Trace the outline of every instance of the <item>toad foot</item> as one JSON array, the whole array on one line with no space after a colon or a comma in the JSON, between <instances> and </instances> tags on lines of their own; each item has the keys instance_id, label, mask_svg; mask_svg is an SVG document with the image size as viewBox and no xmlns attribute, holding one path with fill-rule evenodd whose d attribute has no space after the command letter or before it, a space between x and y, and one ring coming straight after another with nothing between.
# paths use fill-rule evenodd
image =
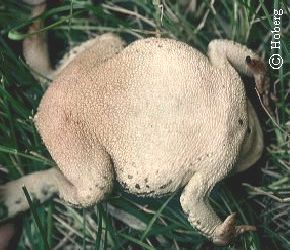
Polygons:
<instances>
[{"instance_id":1,"label":"toad foot","mask_svg":"<svg viewBox=\"0 0 290 250\"><path fill-rule=\"evenodd\" d=\"M230 241L240 234L247 232L253 231L257 231L255 226L245 225L235 226L236 218L236 213L234 213L229 216L228 216L224 222L215 229L213 239L212 238L213 243L217 245L222 246L228 245Z\"/></svg>"}]
</instances>

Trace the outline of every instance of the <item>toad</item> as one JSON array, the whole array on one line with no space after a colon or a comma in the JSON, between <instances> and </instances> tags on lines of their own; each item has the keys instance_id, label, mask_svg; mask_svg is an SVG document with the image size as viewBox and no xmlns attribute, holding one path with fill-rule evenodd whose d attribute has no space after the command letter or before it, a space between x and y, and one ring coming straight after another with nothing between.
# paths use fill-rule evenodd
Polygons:
<instances>
[{"instance_id":1,"label":"toad","mask_svg":"<svg viewBox=\"0 0 290 250\"><path fill-rule=\"evenodd\" d=\"M251 103L246 95L244 85L239 73L258 78L265 73L247 65L251 62L262 62L258 55L243 45L227 40L214 40L209 43L207 56L183 42L171 39L154 37L138 40L126 46L124 40L113 34L103 34L84 43L67 56L57 71L52 74L55 78L45 93L34 118L35 124L45 144L57 166L47 170L37 172L0 186L7 217L12 217L29 207L21 188L24 184L33 197L43 202L55 193L71 204L84 207L93 205L101 201L112 189L115 180L119 182L127 192L141 196L158 197L183 189L180 199L181 206L191 225L218 245L226 245L235 237L242 233L255 230L255 226L245 225L235 225L235 214L231 214L222 222L208 202L208 197L215 185L224 179L231 173L247 169L260 157L263 150L263 136L257 116ZM29 46L30 52L26 53L27 63L32 61L33 40L38 39L36 35L25 41ZM42 53L43 60L47 60L46 53Z\"/></svg>"}]
</instances>

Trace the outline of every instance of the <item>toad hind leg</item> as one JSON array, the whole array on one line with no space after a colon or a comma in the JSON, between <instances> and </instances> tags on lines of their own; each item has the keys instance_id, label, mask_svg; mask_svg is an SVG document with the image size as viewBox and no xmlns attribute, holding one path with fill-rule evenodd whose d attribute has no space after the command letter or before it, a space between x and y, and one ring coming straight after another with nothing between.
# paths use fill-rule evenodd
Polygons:
<instances>
[{"instance_id":1,"label":"toad hind leg","mask_svg":"<svg viewBox=\"0 0 290 250\"><path fill-rule=\"evenodd\" d=\"M56 125L50 117L50 123L52 130L50 130L50 126L44 126L40 121L45 118L41 115L38 116L39 127L42 132L42 136L59 168L52 168L48 170L36 172L32 174L6 184L0 187L0 220L11 218L23 211L29 209L28 203L22 189L25 185L32 198L37 200L41 203L51 197L54 193L58 193L60 197L71 204L84 207L92 205L100 201L111 191L113 184L114 172L110 156L101 145L91 142L92 136L79 135L70 124L67 129L64 127L56 127Z\"/></svg>"},{"instance_id":2,"label":"toad hind leg","mask_svg":"<svg viewBox=\"0 0 290 250\"><path fill-rule=\"evenodd\" d=\"M83 158L78 158L78 153L74 151L70 155L74 154L77 156L68 163L70 165L62 165L61 170L63 176L57 176L57 181L59 196L71 204L78 206L85 207L93 205L99 202L104 199L107 194L112 190L113 184L114 175L113 168L110 157L107 153L101 151L90 156L95 159L88 159L86 154L82 154Z\"/></svg>"},{"instance_id":3,"label":"toad hind leg","mask_svg":"<svg viewBox=\"0 0 290 250\"><path fill-rule=\"evenodd\" d=\"M107 153L94 134L88 131L86 124L72 116L60 115L52 115L52 110L56 107L50 107L50 100L44 101L35 118L35 122L44 142L53 158L57 164L62 174L57 176L57 186L60 197L71 204L83 206L90 206L103 199L106 193L110 192L113 185L114 173L113 167L110 155Z\"/></svg>"},{"instance_id":4,"label":"toad hind leg","mask_svg":"<svg viewBox=\"0 0 290 250\"><path fill-rule=\"evenodd\" d=\"M27 189L31 198L38 201L42 203L49 199L53 194L57 192L57 188L55 178L59 171L54 168L50 169L36 172L16 180L12 181L0 186L0 221L6 220L15 216L19 213L28 209L29 207L26 196L25 196L22 188L25 186Z\"/></svg>"},{"instance_id":5,"label":"toad hind leg","mask_svg":"<svg viewBox=\"0 0 290 250\"><path fill-rule=\"evenodd\" d=\"M107 168L111 165L109 157L104 157L103 165L98 165L106 170L103 172L99 172L100 170L93 161L91 167L84 165L81 167L78 165L71 166L71 170L65 168L63 173L56 167L47 170L39 171L21 178L17 180L11 181L0 187L0 220L1 222L14 217L21 212L29 209L29 205L22 188L25 186L33 200L37 200L41 204L53 196L56 192L66 201L77 206L90 206L102 200L107 193L111 190L113 182L112 181L113 176ZM73 172L74 167L79 167L79 171L72 175L68 173ZM64 175L66 174L72 179L69 179Z\"/></svg>"},{"instance_id":6,"label":"toad hind leg","mask_svg":"<svg viewBox=\"0 0 290 250\"><path fill-rule=\"evenodd\" d=\"M209 175L204 173L196 172L195 174L186 186L180 198L181 205L185 213L188 217L188 219L191 225L201 231L201 233L208 237L212 240L214 244L219 245L226 245L235 237L239 234L243 233L247 231L255 231L255 227L246 225L235 226L235 216L231 215L222 223L220 219L219 219L210 205L208 199L210 192L214 186L217 182L216 178L209 178Z\"/></svg>"}]
</instances>

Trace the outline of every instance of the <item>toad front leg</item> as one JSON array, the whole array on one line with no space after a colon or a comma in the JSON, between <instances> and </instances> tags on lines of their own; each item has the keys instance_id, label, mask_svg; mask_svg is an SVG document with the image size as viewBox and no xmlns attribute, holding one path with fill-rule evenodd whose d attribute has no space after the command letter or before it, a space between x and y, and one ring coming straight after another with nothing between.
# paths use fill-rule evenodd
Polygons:
<instances>
[{"instance_id":1,"label":"toad front leg","mask_svg":"<svg viewBox=\"0 0 290 250\"><path fill-rule=\"evenodd\" d=\"M257 229L253 226L243 225L239 226L235 226L235 214L229 215L223 223L219 219L210 205L208 199L210 192L214 186L219 180L215 177L221 175L217 174L212 175L208 173L196 172L192 178L186 186L180 198L181 205L185 213L188 217L188 219L192 226L198 229L203 234L212 240L214 244L222 246L226 245L234 238L238 235L245 232L250 231L254 231Z\"/></svg>"},{"instance_id":2,"label":"toad front leg","mask_svg":"<svg viewBox=\"0 0 290 250\"><path fill-rule=\"evenodd\" d=\"M253 74L255 79L256 87L258 93L262 98L262 102L267 110L271 116L275 116L270 106L270 99L276 103L277 99L275 95L270 91L270 80L268 76L267 75L266 67L264 63L264 62L257 60L253 59L249 56L247 56L245 60L246 63Z\"/></svg>"},{"instance_id":3,"label":"toad front leg","mask_svg":"<svg viewBox=\"0 0 290 250\"><path fill-rule=\"evenodd\" d=\"M31 17L35 18L38 17L30 26L27 33L33 33L23 40L23 54L26 62L32 70L33 76L41 82L45 79L48 80L53 80L73 61L77 60L82 61L81 66L83 70L88 70L99 65L121 51L126 43L117 36L111 33L106 33L92 38L69 50L64 56L58 64L55 69L52 68L48 52L48 46L45 32L39 32L43 28L43 21L40 16L44 11L46 7L46 0L22 0L26 3L32 5L32 10Z\"/></svg>"},{"instance_id":4,"label":"toad front leg","mask_svg":"<svg viewBox=\"0 0 290 250\"><path fill-rule=\"evenodd\" d=\"M255 231L256 227L247 225L235 226L235 214L230 215L223 223L220 220L214 212L208 201L208 197L213 187L220 181L225 178L230 170L229 166L230 166L235 162L225 162L220 159L217 159L213 162L223 162L223 164L219 166L205 166L202 171L197 171L185 188L181 197L181 204L185 213L188 215L188 219L190 223L213 241L216 245L227 245L236 235L249 231ZM245 58L248 56L259 61L259 57L253 52L244 46L227 40L214 40L209 45L209 49L208 54L211 64L225 74L227 74L240 85L242 83L239 76L235 70L250 76L254 75L245 62ZM228 155L224 160L229 158ZM244 94L242 90L240 94ZM235 147L239 145L231 145ZM236 159L234 155L232 159ZM232 148L229 150L233 152ZM243 88L238 89L243 90Z\"/></svg>"},{"instance_id":5,"label":"toad front leg","mask_svg":"<svg viewBox=\"0 0 290 250\"><path fill-rule=\"evenodd\" d=\"M275 102L277 99L270 91L270 80L267 75L266 66L265 64L259 56L247 47L232 41L220 39L211 41L208 47L208 54L210 61L212 65L218 68L223 68L235 74L235 69L240 73L254 78L256 87L258 91L259 95L261 95L263 104L267 110L272 116L274 115L270 107L270 99Z\"/></svg>"}]
</instances>

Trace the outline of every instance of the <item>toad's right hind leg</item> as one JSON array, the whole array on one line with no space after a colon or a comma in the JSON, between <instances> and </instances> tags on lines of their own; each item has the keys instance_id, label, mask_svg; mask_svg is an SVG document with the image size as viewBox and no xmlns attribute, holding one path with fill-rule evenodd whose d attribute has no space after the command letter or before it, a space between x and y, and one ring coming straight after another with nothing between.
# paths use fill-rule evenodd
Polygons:
<instances>
[{"instance_id":1,"label":"toad's right hind leg","mask_svg":"<svg viewBox=\"0 0 290 250\"><path fill-rule=\"evenodd\" d=\"M34 119L41 136L53 159L54 159L63 175L56 179L58 191L61 198L73 204L83 206L90 206L103 199L106 193L110 192L113 184L114 172L110 155L106 151L100 142L96 133L93 128L89 125L85 119L77 116L72 108L73 107L57 104L56 96L49 98L46 93L46 98L43 99L37 114ZM54 92L55 96L59 93Z\"/></svg>"},{"instance_id":2,"label":"toad's right hind leg","mask_svg":"<svg viewBox=\"0 0 290 250\"><path fill-rule=\"evenodd\" d=\"M53 194L58 193L63 199L72 204L79 206L90 206L102 200L106 194L111 191L113 183L113 173L111 161L109 155L102 150L94 150L87 148L90 151L85 152L77 147L80 144L76 143L76 147L67 145L68 152L63 148L63 157L57 156L57 160L62 167L61 170L56 167L47 170L39 171L16 180L9 182L4 185L0 186L0 222L15 216L22 211L29 209L29 205L22 188L26 187L32 199L42 203L49 199ZM61 143L66 143L66 140Z\"/></svg>"},{"instance_id":3,"label":"toad's right hind leg","mask_svg":"<svg viewBox=\"0 0 290 250\"><path fill-rule=\"evenodd\" d=\"M81 133L79 135L75 130L71 131L73 126L69 126L69 129L63 128L57 128L53 131L40 125L41 134L54 159L57 163L59 167L37 172L14 181L9 182L0 187L1 206L0 213L0 220L11 218L18 214L19 212L27 210L29 207L27 200L21 187L25 186L29 192L32 198L37 200L41 203L50 198L54 193L58 193L61 198L72 204L83 207L92 205L102 200L111 190L113 185L114 173L110 156L100 145L89 140L93 137L89 137ZM40 115L39 119L44 119Z\"/></svg>"}]
</instances>

